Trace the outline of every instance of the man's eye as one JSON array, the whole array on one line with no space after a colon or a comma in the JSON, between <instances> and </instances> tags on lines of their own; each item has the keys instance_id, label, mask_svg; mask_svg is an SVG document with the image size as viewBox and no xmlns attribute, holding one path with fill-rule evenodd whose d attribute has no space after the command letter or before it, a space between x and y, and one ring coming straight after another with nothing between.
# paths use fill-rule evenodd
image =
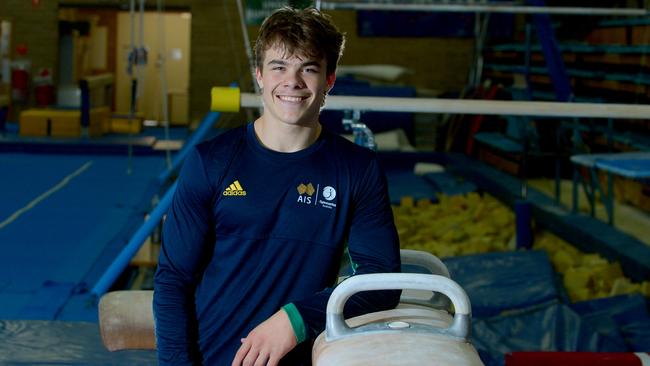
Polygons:
<instances>
[{"instance_id":1,"label":"man's eye","mask_svg":"<svg viewBox=\"0 0 650 366\"><path fill-rule=\"evenodd\" d=\"M309 68L305 69L305 72L310 73L318 73L319 71L318 69L314 68Z\"/></svg>"},{"instance_id":2,"label":"man's eye","mask_svg":"<svg viewBox=\"0 0 650 366\"><path fill-rule=\"evenodd\" d=\"M284 70L284 67L280 66L276 66L271 69L275 71L280 71Z\"/></svg>"}]
</instances>

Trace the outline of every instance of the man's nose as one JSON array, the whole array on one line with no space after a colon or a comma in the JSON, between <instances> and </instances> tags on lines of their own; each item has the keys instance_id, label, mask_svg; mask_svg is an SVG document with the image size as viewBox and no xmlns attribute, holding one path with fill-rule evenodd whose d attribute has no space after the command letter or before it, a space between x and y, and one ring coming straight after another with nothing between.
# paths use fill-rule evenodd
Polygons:
<instances>
[{"instance_id":1,"label":"man's nose","mask_svg":"<svg viewBox=\"0 0 650 366\"><path fill-rule=\"evenodd\" d=\"M286 76L284 80L284 86L292 88L301 88L305 87L305 83L300 71L295 71L297 72L289 72L285 74Z\"/></svg>"}]
</instances>

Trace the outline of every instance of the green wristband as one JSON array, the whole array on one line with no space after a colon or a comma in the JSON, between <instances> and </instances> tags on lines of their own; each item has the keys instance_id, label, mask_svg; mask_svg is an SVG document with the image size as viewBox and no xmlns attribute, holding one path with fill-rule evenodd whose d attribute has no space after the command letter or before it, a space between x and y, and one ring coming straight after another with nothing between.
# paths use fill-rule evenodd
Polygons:
<instances>
[{"instance_id":1,"label":"green wristband","mask_svg":"<svg viewBox=\"0 0 650 366\"><path fill-rule=\"evenodd\" d=\"M306 339L306 330L303 319L295 305L292 302L283 306L282 309L286 312L288 316L296 338L298 345Z\"/></svg>"}]
</instances>

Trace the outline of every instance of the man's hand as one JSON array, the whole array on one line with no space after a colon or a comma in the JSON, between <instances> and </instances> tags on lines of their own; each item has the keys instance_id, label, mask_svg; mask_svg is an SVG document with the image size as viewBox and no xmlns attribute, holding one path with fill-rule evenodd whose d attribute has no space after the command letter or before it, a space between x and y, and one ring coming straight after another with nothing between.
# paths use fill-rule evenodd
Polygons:
<instances>
[{"instance_id":1,"label":"man's hand","mask_svg":"<svg viewBox=\"0 0 650 366\"><path fill-rule=\"evenodd\" d=\"M241 339L242 344L237 352L231 366L276 366L281 358L285 355L297 345L297 341L288 316L285 311L281 309L272 316L252 330L246 338Z\"/></svg>"}]
</instances>

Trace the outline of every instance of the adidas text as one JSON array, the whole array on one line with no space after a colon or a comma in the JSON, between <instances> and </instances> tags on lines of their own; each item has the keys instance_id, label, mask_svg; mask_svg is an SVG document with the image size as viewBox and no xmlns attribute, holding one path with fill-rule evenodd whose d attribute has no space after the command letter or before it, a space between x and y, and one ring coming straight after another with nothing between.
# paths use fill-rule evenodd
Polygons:
<instances>
[{"instance_id":1,"label":"adidas text","mask_svg":"<svg viewBox=\"0 0 650 366\"><path fill-rule=\"evenodd\" d=\"M235 191L227 190L223 192L224 197L225 196L246 196L246 191L234 190Z\"/></svg>"}]
</instances>

